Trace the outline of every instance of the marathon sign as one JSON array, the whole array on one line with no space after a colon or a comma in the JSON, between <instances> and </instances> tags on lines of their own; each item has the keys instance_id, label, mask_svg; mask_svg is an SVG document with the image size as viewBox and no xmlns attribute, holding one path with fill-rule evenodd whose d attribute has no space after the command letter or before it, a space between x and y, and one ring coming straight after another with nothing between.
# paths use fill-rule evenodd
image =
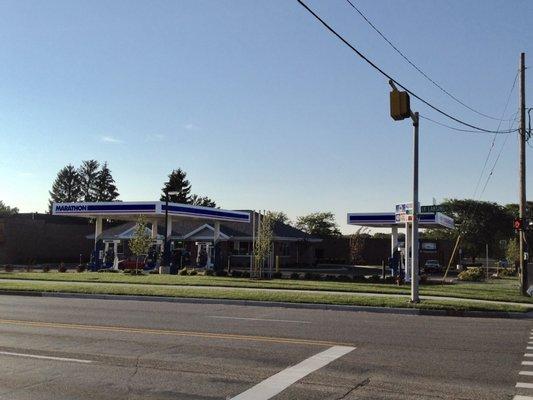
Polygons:
<instances>
[{"instance_id":1,"label":"marathon sign","mask_svg":"<svg viewBox=\"0 0 533 400\"><path fill-rule=\"evenodd\" d=\"M55 204L54 211L57 213L79 212L86 212L87 210L87 205L73 204L74 205L62 204Z\"/></svg>"}]
</instances>

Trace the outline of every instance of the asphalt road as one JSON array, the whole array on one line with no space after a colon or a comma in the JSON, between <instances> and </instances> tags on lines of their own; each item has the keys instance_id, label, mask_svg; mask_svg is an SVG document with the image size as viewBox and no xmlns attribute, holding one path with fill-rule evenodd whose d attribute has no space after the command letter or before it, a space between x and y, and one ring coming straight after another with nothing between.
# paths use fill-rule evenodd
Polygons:
<instances>
[{"instance_id":1,"label":"asphalt road","mask_svg":"<svg viewBox=\"0 0 533 400\"><path fill-rule=\"evenodd\" d=\"M166 303L129 301L0 296L0 399L237 399L509 399L518 394L533 396L533 389L514 387L518 382L533 383L533 376L519 375L519 371L533 368L522 365L533 321L522 320L438 317L219 305Z\"/></svg>"}]
</instances>

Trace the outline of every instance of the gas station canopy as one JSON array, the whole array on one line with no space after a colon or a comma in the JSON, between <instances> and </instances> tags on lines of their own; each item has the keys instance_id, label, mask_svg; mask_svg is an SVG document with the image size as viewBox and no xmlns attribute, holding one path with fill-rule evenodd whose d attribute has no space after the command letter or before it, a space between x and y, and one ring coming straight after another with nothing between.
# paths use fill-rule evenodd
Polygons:
<instances>
[{"instance_id":1,"label":"gas station canopy","mask_svg":"<svg viewBox=\"0 0 533 400\"><path fill-rule=\"evenodd\" d=\"M166 204L164 201L154 201L152 202L87 202L65 203L53 203L52 214L57 215L91 218L114 219L130 221L136 221L141 214L152 220L165 220ZM249 212L228 210L185 204L175 203L168 203L168 213L169 217L177 217L209 219L215 221L226 221L250 223L250 216Z\"/></svg>"},{"instance_id":2,"label":"gas station canopy","mask_svg":"<svg viewBox=\"0 0 533 400\"><path fill-rule=\"evenodd\" d=\"M382 228L405 227L405 222L396 221L396 216L394 212L386 212L384 213L349 213L347 216L347 223L350 225L356 225L368 227ZM444 214L438 212L436 213L424 213L418 214L419 225L423 228L454 228L454 220L450 217Z\"/></svg>"}]
</instances>

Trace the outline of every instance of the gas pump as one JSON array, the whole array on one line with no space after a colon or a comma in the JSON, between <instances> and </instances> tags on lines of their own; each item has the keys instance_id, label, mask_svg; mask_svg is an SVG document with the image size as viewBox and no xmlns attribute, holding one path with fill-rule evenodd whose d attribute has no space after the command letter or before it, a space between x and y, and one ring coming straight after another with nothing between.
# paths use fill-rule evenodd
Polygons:
<instances>
[{"instance_id":1,"label":"gas pump","mask_svg":"<svg viewBox=\"0 0 533 400\"><path fill-rule=\"evenodd\" d=\"M93 271L96 271L102 268L104 260L104 255L103 244L102 240L98 240L95 245L95 247L91 254L91 260L89 264L89 268Z\"/></svg>"},{"instance_id":2,"label":"gas pump","mask_svg":"<svg viewBox=\"0 0 533 400\"><path fill-rule=\"evenodd\" d=\"M120 240L104 240L104 250L103 267L110 269L118 269L118 245L120 242ZM109 245L113 245L112 247Z\"/></svg>"},{"instance_id":3,"label":"gas pump","mask_svg":"<svg viewBox=\"0 0 533 400\"><path fill-rule=\"evenodd\" d=\"M161 257L160 257L163 244L163 240L159 239L156 239L151 246L148 252L148 253L145 265L145 269L154 269L158 267L160 262Z\"/></svg>"}]
</instances>

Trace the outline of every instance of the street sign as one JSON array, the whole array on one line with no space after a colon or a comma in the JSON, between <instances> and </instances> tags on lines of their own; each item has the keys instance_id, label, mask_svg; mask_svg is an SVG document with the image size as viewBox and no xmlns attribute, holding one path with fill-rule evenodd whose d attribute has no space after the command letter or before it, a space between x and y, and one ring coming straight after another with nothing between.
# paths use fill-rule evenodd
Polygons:
<instances>
[{"instance_id":1,"label":"street sign","mask_svg":"<svg viewBox=\"0 0 533 400\"><path fill-rule=\"evenodd\" d=\"M444 207L441 205L425 205L420 208L422 213L431 213L444 212Z\"/></svg>"}]
</instances>

